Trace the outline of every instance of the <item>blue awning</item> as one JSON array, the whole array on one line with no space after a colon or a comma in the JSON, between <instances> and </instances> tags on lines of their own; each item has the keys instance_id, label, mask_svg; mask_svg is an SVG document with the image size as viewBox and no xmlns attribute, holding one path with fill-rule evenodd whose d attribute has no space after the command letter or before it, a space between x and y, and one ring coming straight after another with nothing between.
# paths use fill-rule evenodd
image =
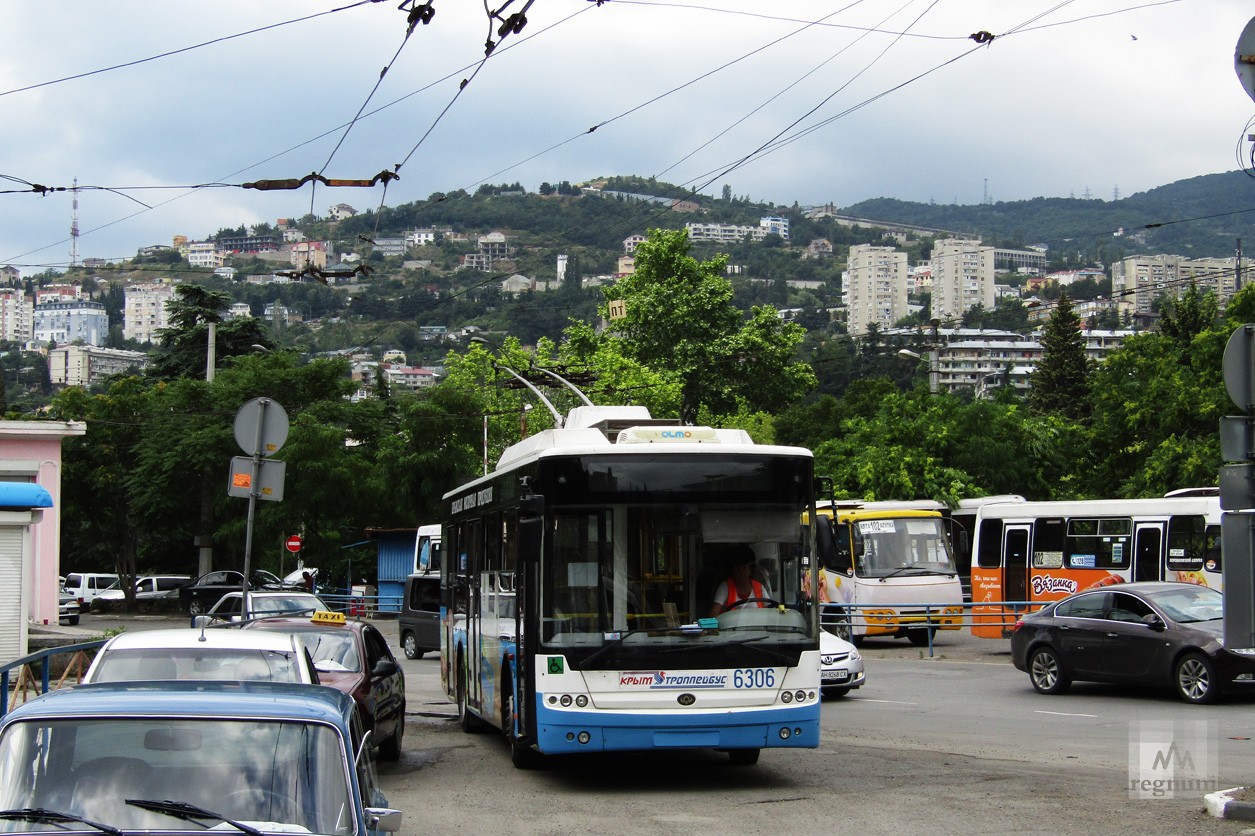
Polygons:
<instances>
[{"instance_id":1,"label":"blue awning","mask_svg":"<svg viewBox=\"0 0 1255 836\"><path fill-rule=\"evenodd\" d=\"M24 482L12 482L0 481L0 509L17 509L48 508L54 506L50 493L42 486L34 483Z\"/></svg>"}]
</instances>

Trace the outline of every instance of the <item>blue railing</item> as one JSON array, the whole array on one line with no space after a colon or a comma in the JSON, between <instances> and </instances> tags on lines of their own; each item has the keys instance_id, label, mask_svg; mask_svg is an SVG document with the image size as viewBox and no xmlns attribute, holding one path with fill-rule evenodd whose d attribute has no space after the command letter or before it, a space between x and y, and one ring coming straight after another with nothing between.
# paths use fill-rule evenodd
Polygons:
<instances>
[{"instance_id":1,"label":"blue railing","mask_svg":"<svg viewBox=\"0 0 1255 836\"><path fill-rule=\"evenodd\" d=\"M1020 617L1050 603L1046 601L984 601L944 604L896 603L855 604L825 603L821 610L821 627L840 635L848 628L863 626L904 629L926 629L928 653L930 657L934 655L933 637L936 629L981 627L998 628L1005 634L1016 624Z\"/></svg>"},{"instance_id":2,"label":"blue railing","mask_svg":"<svg viewBox=\"0 0 1255 836\"><path fill-rule=\"evenodd\" d=\"M86 657L80 655L103 645L107 639L96 639L91 641L45 649L22 657L0 667L0 717L4 716L9 710L11 675L14 670L19 670L19 681L15 684L15 698L19 687L25 700L26 689L34 684L23 676L24 672L29 672L29 666L35 664L40 665L39 694L47 693L50 689L51 678L50 671L52 658L62 654L76 654L67 665L66 672L56 686L61 687L70 673L77 669L78 674L76 682L81 681L82 674L86 671Z\"/></svg>"}]
</instances>

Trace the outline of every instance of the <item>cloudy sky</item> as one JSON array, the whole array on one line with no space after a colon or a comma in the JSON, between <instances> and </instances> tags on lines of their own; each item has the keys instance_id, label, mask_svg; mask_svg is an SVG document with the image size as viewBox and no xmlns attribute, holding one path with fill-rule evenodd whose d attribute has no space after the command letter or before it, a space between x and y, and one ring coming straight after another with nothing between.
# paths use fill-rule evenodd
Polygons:
<instances>
[{"instance_id":1,"label":"cloudy sky","mask_svg":"<svg viewBox=\"0 0 1255 836\"><path fill-rule=\"evenodd\" d=\"M225 227L316 213L342 201L360 210L421 200L435 192L517 180L526 187L617 174L652 176L717 196L726 184L736 195L779 204L851 204L874 196L964 204L1045 196L1125 196L1180 179L1239 168L1237 153L1255 108L1234 74L1234 45L1255 10L1247 0L774 0L604 0L532 0L522 31L501 38L476 0L434 0L435 16L405 37L411 3L346 0L128 0L0 0L0 205L0 262L31 272L70 261L71 193L32 193L31 184L66 189L78 178L79 257L122 258L179 234L200 240ZM263 193L238 187L245 182L320 174L328 178L370 179L384 170L400 173L387 189L310 188ZM528 0L510 0L500 17L523 11ZM483 62L489 35L500 44Z\"/></svg>"}]
</instances>

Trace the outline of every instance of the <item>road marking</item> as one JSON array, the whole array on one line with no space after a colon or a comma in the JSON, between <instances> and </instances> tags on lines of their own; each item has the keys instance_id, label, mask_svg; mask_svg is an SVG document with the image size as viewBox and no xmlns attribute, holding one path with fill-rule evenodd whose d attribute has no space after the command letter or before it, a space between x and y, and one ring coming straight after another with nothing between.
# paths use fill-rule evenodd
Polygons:
<instances>
[{"instance_id":1,"label":"road marking","mask_svg":"<svg viewBox=\"0 0 1255 836\"><path fill-rule=\"evenodd\" d=\"M892 704L914 706L919 704L915 702L911 702L879 699L871 699L863 697L857 697L853 699L859 702L868 702Z\"/></svg>"},{"instance_id":2,"label":"road marking","mask_svg":"<svg viewBox=\"0 0 1255 836\"><path fill-rule=\"evenodd\" d=\"M1080 717L1091 718L1097 718L1098 715L1078 713L1055 712L1053 711L1035 710L1034 713L1044 714L1056 716Z\"/></svg>"}]
</instances>

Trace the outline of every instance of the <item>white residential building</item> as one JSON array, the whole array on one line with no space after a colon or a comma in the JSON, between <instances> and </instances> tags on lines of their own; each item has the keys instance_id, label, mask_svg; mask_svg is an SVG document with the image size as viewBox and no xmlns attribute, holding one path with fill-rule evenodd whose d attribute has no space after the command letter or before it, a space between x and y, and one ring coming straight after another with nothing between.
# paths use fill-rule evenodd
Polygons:
<instances>
[{"instance_id":1,"label":"white residential building","mask_svg":"<svg viewBox=\"0 0 1255 836\"><path fill-rule=\"evenodd\" d=\"M54 302L34 306L34 317L33 338L38 341L55 342L59 345L77 342L102 347L109 333L108 315L103 304L87 301L68 302Z\"/></svg>"},{"instance_id":2,"label":"white residential building","mask_svg":"<svg viewBox=\"0 0 1255 836\"><path fill-rule=\"evenodd\" d=\"M848 270L844 278L848 316L848 330L851 335L864 335L873 323L881 330L888 328L907 315L907 295L908 273L907 254L894 248L865 244L849 247Z\"/></svg>"},{"instance_id":3,"label":"white residential building","mask_svg":"<svg viewBox=\"0 0 1255 836\"><path fill-rule=\"evenodd\" d=\"M1121 313L1146 314L1151 313L1153 303L1162 295L1178 299L1193 281L1200 291L1210 291L1214 293L1221 308L1227 305L1236 288L1236 258L1187 259L1177 255L1160 254L1152 256L1133 256L1112 264L1112 296L1119 301Z\"/></svg>"},{"instance_id":4,"label":"white residential building","mask_svg":"<svg viewBox=\"0 0 1255 836\"><path fill-rule=\"evenodd\" d=\"M787 218L772 216L760 217L760 227L765 230L766 234L778 234L785 242L789 241L789 222Z\"/></svg>"},{"instance_id":5,"label":"white residential building","mask_svg":"<svg viewBox=\"0 0 1255 836\"><path fill-rule=\"evenodd\" d=\"M222 267L225 263L226 253L217 250L215 242L210 241L204 242L190 242L179 249L192 267L200 267L214 269Z\"/></svg>"},{"instance_id":6,"label":"white residential building","mask_svg":"<svg viewBox=\"0 0 1255 836\"><path fill-rule=\"evenodd\" d=\"M0 293L0 340L19 342L27 342L33 338L34 305L33 299L25 294L20 288L1 288Z\"/></svg>"},{"instance_id":7,"label":"white residential building","mask_svg":"<svg viewBox=\"0 0 1255 836\"><path fill-rule=\"evenodd\" d=\"M690 241L710 241L726 243L740 243L747 238L752 241L762 241L768 233L767 229L761 226L755 227L729 224L709 223L691 223L685 223L685 227L688 232Z\"/></svg>"},{"instance_id":8,"label":"white residential building","mask_svg":"<svg viewBox=\"0 0 1255 836\"><path fill-rule=\"evenodd\" d=\"M124 373L131 369L143 369L148 363L148 355L143 352L129 351L92 346L67 345L51 349L48 353L48 364L51 383L55 385L78 386L89 386L100 382L111 375Z\"/></svg>"},{"instance_id":9,"label":"white residential building","mask_svg":"<svg viewBox=\"0 0 1255 836\"><path fill-rule=\"evenodd\" d=\"M158 331L169 327L170 322L167 305L175 296L173 285L167 282L152 284L138 284L127 287L125 291L123 336L127 339L131 339L143 343L156 343L159 339Z\"/></svg>"},{"instance_id":10,"label":"white residential building","mask_svg":"<svg viewBox=\"0 0 1255 836\"><path fill-rule=\"evenodd\" d=\"M411 390L416 390L435 386L437 382L437 377L435 373L425 368L380 363L379 370L389 386L394 388L398 387Z\"/></svg>"},{"instance_id":11,"label":"white residential building","mask_svg":"<svg viewBox=\"0 0 1255 836\"><path fill-rule=\"evenodd\" d=\"M405 234L405 241L408 245L416 247L432 245L436 242L436 232L434 228L417 228Z\"/></svg>"},{"instance_id":12,"label":"white residential building","mask_svg":"<svg viewBox=\"0 0 1255 836\"><path fill-rule=\"evenodd\" d=\"M983 246L978 239L941 239L934 244L931 259L932 289L931 303L933 318L956 321L968 310L979 305L992 310L995 302L994 282L995 276L994 259L995 247Z\"/></svg>"}]
</instances>

